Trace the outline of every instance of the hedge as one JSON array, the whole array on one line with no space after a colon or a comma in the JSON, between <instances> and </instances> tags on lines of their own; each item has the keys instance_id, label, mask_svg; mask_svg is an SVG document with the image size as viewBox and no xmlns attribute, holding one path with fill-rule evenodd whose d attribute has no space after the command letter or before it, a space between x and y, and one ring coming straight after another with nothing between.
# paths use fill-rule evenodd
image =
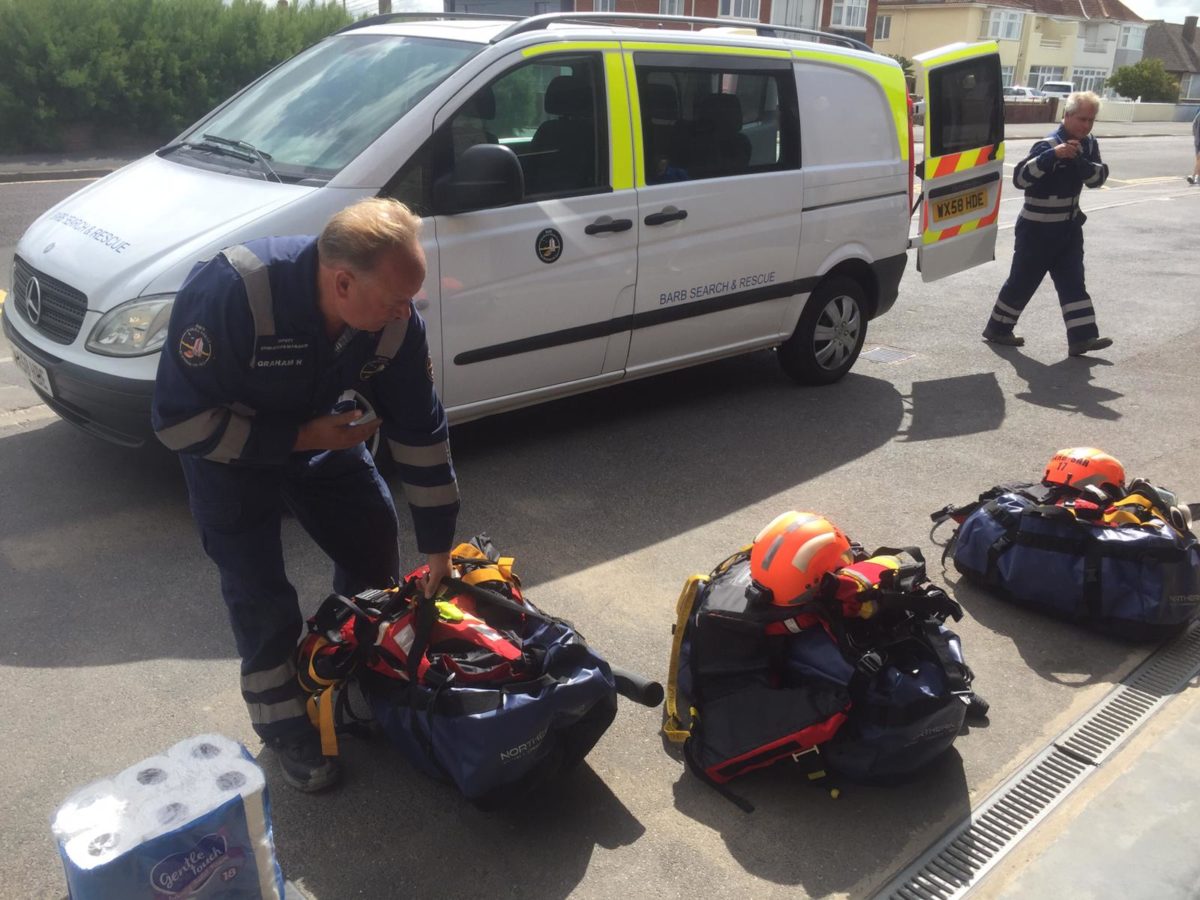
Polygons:
<instances>
[{"instance_id":1,"label":"hedge","mask_svg":"<svg viewBox=\"0 0 1200 900\"><path fill-rule=\"evenodd\" d=\"M353 20L340 5L266 6L256 0L125 0L0 0L0 153L62 150L82 134L99 145L166 140L268 69Z\"/></svg>"}]
</instances>

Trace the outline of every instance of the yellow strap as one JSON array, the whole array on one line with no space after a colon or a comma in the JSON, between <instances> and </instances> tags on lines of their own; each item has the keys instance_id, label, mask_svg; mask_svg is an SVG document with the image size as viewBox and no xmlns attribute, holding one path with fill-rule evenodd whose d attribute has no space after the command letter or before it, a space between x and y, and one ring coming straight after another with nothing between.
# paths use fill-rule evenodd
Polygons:
<instances>
[{"instance_id":1,"label":"yellow strap","mask_svg":"<svg viewBox=\"0 0 1200 900\"><path fill-rule=\"evenodd\" d=\"M486 555L475 545L467 543L461 543L454 548L451 555L453 556L477 559L487 559Z\"/></svg>"},{"instance_id":2,"label":"yellow strap","mask_svg":"<svg viewBox=\"0 0 1200 900\"><path fill-rule=\"evenodd\" d=\"M708 577L703 575L692 575L686 582L677 602L675 631L673 636L665 701L666 717L662 730L665 736L673 743L681 743L687 740L691 732L690 725L684 726L679 719L677 697L678 672L681 648L686 626L694 605L696 594L700 586L708 582ZM689 723L694 717L694 712L689 717Z\"/></svg>"},{"instance_id":3,"label":"yellow strap","mask_svg":"<svg viewBox=\"0 0 1200 900\"><path fill-rule=\"evenodd\" d=\"M473 570L464 574L461 579L464 583L471 585L476 585L487 582L506 581L501 571L495 566L485 566Z\"/></svg>"},{"instance_id":4,"label":"yellow strap","mask_svg":"<svg viewBox=\"0 0 1200 900\"><path fill-rule=\"evenodd\" d=\"M496 564L505 580L511 583L520 584L512 570L515 560L512 556L507 557L501 557Z\"/></svg>"},{"instance_id":5,"label":"yellow strap","mask_svg":"<svg viewBox=\"0 0 1200 900\"><path fill-rule=\"evenodd\" d=\"M319 638L308 659L307 671L309 677L313 683L324 687L328 687L336 684L336 680L323 678L316 673L314 667L316 655L320 649L330 644L327 638ZM301 684L307 690L309 686Z\"/></svg>"},{"instance_id":6,"label":"yellow strap","mask_svg":"<svg viewBox=\"0 0 1200 900\"><path fill-rule=\"evenodd\" d=\"M319 696L318 704L319 708L319 727L323 755L333 757L338 756L339 750L334 718L335 698L335 688L331 686L325 689Z\"/></svg>"}]
</instances>

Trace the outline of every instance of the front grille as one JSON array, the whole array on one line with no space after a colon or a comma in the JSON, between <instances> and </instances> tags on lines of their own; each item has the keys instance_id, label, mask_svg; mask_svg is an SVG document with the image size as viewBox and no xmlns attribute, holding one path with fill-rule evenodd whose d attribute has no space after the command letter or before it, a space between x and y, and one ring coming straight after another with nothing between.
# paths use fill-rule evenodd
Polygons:
<instances>
[{"instance_id":1,"label":"front grille","mask_svg":"<svg viewBox=\"0 0 1200 900\"><path fill-rule=\"evenodd\" d=\"M8 302L14 306L21 317L46 337L60 344L72 344L77 337L87 309L87 298L83 293L60 281L35 270L19 257L15 257L13 290ZM26 290L31 277L36 277L40 287L41 299L41 313L36 323L31 321L26 302Z\"/></svg>"}]
</instances>

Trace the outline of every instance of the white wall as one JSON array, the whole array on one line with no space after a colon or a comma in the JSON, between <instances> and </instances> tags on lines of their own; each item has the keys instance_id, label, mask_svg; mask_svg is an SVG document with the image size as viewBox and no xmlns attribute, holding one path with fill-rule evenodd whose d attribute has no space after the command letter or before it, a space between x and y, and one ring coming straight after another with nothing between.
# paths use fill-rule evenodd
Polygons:
<instances>
[{"instance_id":1,"label":"white wall","mask_svg":"<svg viewBox=\"0 0 1200 900\"><path fill-rule=\"evenodd\" d=\"M1106 100L1102 103L1098 117L1098 121L1127 122L1174 121L1176 114L1176 104L1164 103L1139 103L1127 101Z\"/></svg>"}]
</instances>

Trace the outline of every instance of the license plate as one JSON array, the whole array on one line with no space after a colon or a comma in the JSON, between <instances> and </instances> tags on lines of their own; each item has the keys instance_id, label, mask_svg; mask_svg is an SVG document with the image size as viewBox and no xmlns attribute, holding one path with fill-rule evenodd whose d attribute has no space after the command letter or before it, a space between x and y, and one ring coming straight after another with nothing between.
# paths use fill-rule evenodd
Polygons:
<instances>
[{"instance_id":1,"label":"license plate","mask_svg":"<svg viewBox=\"0 0 1200 900\"><path fill-rule=\"evenodd\" d=\"M12 347L14 362L27 376L33 384L47 394L53 396L53 391L49 375L45 367L26 356L16 346Z\"/></svg>"},{"instance_id":2,"label":"license plate","mask_svg":"<svg viewBox=\"0 0 1200 900\"><path fill-rule=\"evenodd\" d=\"M975 213L981 213L987 208L988 192L985 187L964 192L933 201L931 205L932 219L934 223L939 223L947 219Z\"/></svg>"}]
</instances>

